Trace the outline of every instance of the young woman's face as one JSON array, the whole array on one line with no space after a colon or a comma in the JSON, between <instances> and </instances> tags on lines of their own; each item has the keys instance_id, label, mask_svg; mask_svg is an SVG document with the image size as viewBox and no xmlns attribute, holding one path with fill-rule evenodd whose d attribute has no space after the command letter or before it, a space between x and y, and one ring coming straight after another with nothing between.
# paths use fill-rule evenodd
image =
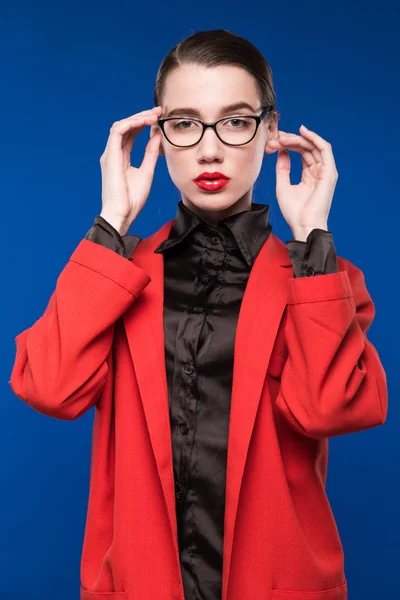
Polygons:
<instances>
[{"instance_id":1,"label":"young woman's face","mask_svg":"<svg viewBox=\"0 0 400 600\"><path fill-rule=\"evenodd\" d=\"M213 224L219 219L249 209L252 201L252 189L261 169L264 153L273 153L277 150L269 147L269 140L277 135L277 125L268 121L266 116L261 123L253 140L244 145L233 147L222 142L211 128L206 129L203 137L197 145L186 148L173 146L163 137L160 147L160 154L165 156L169 173L174 183L180 191L183 203L190 209ZM208 124L229 115L260 115L262 111L258 92L254 78L244 68L228 65L221 65L210 69L196 64L185 64L171 72L167 77L162 104L162 118L169 116L187 117L196 116ZM193 181L201 172L219 172L230 178L230 183L218 191L203 191ZM241 108L227 112L221 112L222 107L241 102L248 103L253 109ZM180 108L193 108L199 113L176 113ZM157 131L157 126L152 126L151 136Z\"/></svg>"}]
</instances>

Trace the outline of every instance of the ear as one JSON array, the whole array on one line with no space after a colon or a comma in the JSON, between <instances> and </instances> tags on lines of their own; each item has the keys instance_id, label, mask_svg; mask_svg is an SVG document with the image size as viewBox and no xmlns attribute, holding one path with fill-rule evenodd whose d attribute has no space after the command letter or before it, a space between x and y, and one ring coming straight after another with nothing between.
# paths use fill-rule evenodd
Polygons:
<instances>
[{"instance_id":1,"label":"ear","mask_svg":"<svg viewBox=\"0 0 400 600\"><path fill-rule=\"evenodd\" d=\"M267 137L264 149L265 153L271 154L277 152L277 148L275 147L271 147L269 142L273 139L277 139L278 135L278 125L276 121L274 120L269 123L269 127L267 131Z\"/></svg>"},{"instance_id":2,"label":"ear","mask_svg":"<svg viewBox=\"0 0 400 600\"><path fill-rule=\"evenodd\" d=\"M165 156L164 149L163 150L164 137L158 125L151 125L150 130L150 138L154 136L155 133L160 132L160 135L161 133L163 139L161 141L159 147L159 155L161 156Z\"/></svg>"}]
</instances>

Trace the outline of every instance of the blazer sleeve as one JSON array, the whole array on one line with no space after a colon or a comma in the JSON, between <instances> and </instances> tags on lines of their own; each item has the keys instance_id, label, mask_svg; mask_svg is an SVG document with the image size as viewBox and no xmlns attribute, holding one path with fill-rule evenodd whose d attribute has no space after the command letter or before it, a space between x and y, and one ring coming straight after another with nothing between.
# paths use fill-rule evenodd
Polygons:
<instances>
[{"instance_id":1,"label":"blazer sleeve","mask_svg":"<svg viewBox=\"0 0 400 600\"><path fill-rule=\"evenodd\" d=\"M103 390L109 369L108 358L111 352L115 323L138 297L150 281L148 274L129 260L90 240L82 239L57 279L55 289L42 316L31 326L15 336L16 355L9 382L14 393L38 412L57 418L67 420L75 419L95 405Z\"/></svg>"},{"instance_id":2,"label":"blazer sleeve","mask_svg":"<svg viewBox=\"0 0 400 600\"><path fill-rule=\"evenodd\" d=\"M122 256L128 258L143 239L134 234L126 234L122 236L120 234L108 221L99 215L95 217L93 226L86 234L85 238L110 249Z\"/></svg>"},{"instance_id":3,"label":"blazer sleeve","mask_svg":"<svg viewBox=\"0 0 400 600\"><path fill-rule=\"evenodd\" d=\"M294 270L294 277L307 277L317 275L329 274L338 272L338 267L335 247L333 240L332 232L321 229L315 228L308 235L306 241L294 240L290 240L286 241L286 245Z\"/></svg>"},{"instance_id":4,"label":"blazer sleeve","mask_svg":"<svg viewBox=\"0 0 400 600\"><path fill-rule=\"evenodd\" d=\"M368 429L382 424L386 421L388 406L388 395L386 375L377 351L367 337L368 330L375 316L375 307L367 289L362 271L346 259L338 258L339 272L328 275L305 278L289 278L288 283L288 302L283 325L288 354L282 372L279 390L274 405L296 431L311 438L320 439Z\"/></svg>"}]
</instances>

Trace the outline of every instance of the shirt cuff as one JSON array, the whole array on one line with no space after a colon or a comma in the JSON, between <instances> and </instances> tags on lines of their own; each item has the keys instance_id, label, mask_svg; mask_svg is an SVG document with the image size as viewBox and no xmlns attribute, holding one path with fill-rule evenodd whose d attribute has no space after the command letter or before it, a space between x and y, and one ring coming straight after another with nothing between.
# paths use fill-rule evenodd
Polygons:
<instances>
[{"instance_id":1,"label":"shirt cuff","mask_svg":"<svg viewBox=\"0 0 400 600\"><path fill-rule=\"evenodd\" d=\"M94 224L90 230L86 234L85 239L92 241L110 249L122 256L128 259L142 239L138 236L134 234L125 234L123 237L109 222L99 215L95 217Z\"/></svg>"},{"instance_id":2,"label":"shirt cuff","mask_svg":"<svg viewBox=\"0 0 400 600\"><path fill-rule=\"evenodd\" d=\"M335 273L339 271L334 243L332 233L323 229L314 228L308 235L306 241L292 240L286 241L286 245L294 270L294 277L300 277L329 274Z\"/></svg>"}]
</instances>

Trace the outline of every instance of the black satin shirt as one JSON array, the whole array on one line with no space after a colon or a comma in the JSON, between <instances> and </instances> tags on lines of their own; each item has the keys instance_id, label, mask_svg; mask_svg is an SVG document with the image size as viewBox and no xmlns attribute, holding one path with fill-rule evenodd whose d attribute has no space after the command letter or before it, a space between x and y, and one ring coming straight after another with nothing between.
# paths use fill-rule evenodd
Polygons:
<instances>
[{"instance_id":1,"label":"black satin shirt","mask_svg":"<svg viewBox=\"0 0 400 600\"><path fill-rule=\"evenodd\" d=\"M241 302L252 266L262 246L272 231L269 221L269 205L252 203L251 209L223 219L213 227L179 201L177 214L169 235L154 251L164 255L164 310L165 356L167 374L180 558L185 600L221 600L227 446L232 382L234 341ZM286 243L296 276L333 273L339 271L331 232L315 228L304 242L289 239ZM127 258L141 241L140 237L133 234L122 236L102 217L98 216L85 238L106 246Z\"/></svg>"}]
</instances>

